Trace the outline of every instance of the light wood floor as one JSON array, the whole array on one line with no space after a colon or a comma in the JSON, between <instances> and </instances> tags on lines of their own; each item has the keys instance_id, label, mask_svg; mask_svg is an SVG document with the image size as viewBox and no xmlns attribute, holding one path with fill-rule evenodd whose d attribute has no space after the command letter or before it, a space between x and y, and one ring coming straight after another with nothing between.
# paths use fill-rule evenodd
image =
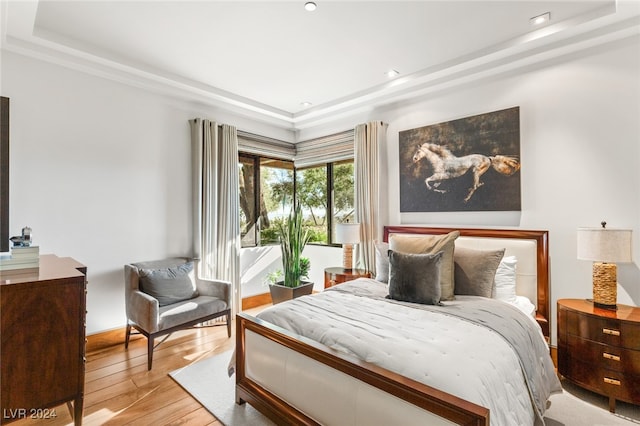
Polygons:
<instances>
[{"instance_id":1,"label":"light wood floor","mask_svg":"<svg viewBox=\"0 0 640 426\"><path fill-rule=\"evenodd\" d=\"M133 335L128 349L121 343L108 347L87 352L83 425L222 425L213 416L175 382L167 373L233 348L235 343L235 321L232 327L232 337L228 339L225 324L173 333L154 350L152 371L147 370L146 337ZM55 418L34 420L28 419L11 422L14 426L33 425L68 425L73 423L66 404L54 408ZM245 312L254 314L263 308L255 308ZM124 328L121 336L124 342Z\"/></svg>"}]
</instances>

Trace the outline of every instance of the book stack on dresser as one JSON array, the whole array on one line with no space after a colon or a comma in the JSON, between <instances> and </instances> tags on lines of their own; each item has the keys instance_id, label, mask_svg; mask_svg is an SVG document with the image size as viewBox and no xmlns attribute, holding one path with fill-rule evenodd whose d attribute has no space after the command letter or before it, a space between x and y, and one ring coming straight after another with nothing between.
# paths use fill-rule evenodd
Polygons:
<instances>
[{"instance_id":1,"label":"book stack on dresser","mask_svg":"<svg viewBox=\"0 0 640 426\"><path fill-rule=\"evenodd\" d=\"M15 270L22 269L27 270L39 268L39 246L22 246L20 247L12 247L10 254L2 255L0 258L0 271Z\"/></svg>"}]
</instances>

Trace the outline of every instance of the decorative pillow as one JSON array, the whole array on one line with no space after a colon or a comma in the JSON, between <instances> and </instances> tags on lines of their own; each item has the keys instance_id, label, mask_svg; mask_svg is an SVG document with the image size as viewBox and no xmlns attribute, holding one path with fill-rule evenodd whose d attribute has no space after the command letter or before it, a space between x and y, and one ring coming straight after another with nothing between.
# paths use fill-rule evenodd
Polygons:
<instances>
[{"instance_id":1,"label":"decorative pillow","mask_svg":"<svg viewBox=\"0 0 640 426\"><path fill-rule=\"evenodd\" d=\"M455 249L454 257L455 269L455 294L480 296L491 298L493 292L494 280L498 266L504 254L505 249L485 251L459 247Z\"/></svg>"},{"instance_id":2,"label":"decorative pillow","mask_svg":"<svg viewBox=\"0 0 640 426\"><path fill-rule=\"evenodd\" d=\"M139 272L140 281L139 282L140 290L158 300L160 306L164 306L193 298L198 296L192 272L194 265L192 261L178 266L162 269L140 269Z\"/></svg>"},{"instance_id":3,"label":"decorative pillow","mask_svg":"<svg viewBox=\"0 0 640 426\"><path fill-rule=\"evenodd\" d=\"M388 258L389 245L388 243L380 242L375 242L375 250L376 272L375 280L385 283L388 283L389 277L389 256Z\"/></svg>"},{"instance_id":4,"label":"decorative pillow","mask_svg":"<svg viewBox=\"0 0 640 426\"><path fill-rule=\"evenodd\" d=\"M515 302L517 297L516 292L516 272L517 258L514 256L505 256L500 262L496 272L494 281L495 283L493 298L511 303Z\"/></svg>"},{"instance_id":5,"label":"decorative pillow","mask_svg":"<svg viewBox=\"0 0 640 426\"><path fill-rule=\"evenodd\" d=\"M392 251L404 253L421 254L434 254L441 251L443 252L440 280L441 292L441 300L453 300L454 296L454 255L455 241L459 235L459 231L454 231L444 235L421 235L420 237L395 234L391 235L389 239L389 247Z\"/></svg>"},{"instance_id":6,"label":"decorative pillow","mask_svg":"<svg viewBox=\"0 0 640 426\"><path fill-rule=\"evenodd\" d=\"M402 301L425 304L436 305L440 304L441 297L440 274L440 268L443 256L443 252L439 252L435 254L407 254L396 252L389 250L389 262L390 266L389 275L389 293L388 298Z\"/></svg>"}]
</instances>

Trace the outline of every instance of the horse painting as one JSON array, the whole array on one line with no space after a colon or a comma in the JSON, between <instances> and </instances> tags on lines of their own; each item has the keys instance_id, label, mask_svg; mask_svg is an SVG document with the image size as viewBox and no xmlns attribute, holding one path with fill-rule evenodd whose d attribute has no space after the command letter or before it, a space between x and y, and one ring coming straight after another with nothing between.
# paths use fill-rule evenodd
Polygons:
<instances>
[{"instance_id":1,"label":"horse painting","mask_svg":"<svg viewBox=\"0 0 640 426\"><path fill-rule=\"evenodd\" d=\"M469 190L467 195L464 199L465 203L469 201L476 190L484 184L479 178L491 167L502 175L510 176L517 172L520 168L520 162L516 157L503 155L487 156L480 154L472 154L460 157L455 156L447 149L440 145L429 143L425 143L418 146L418 149L413 156L413 162L417 163L425 158L431 163L434 173L425 179L425 183L428 189L434 191L442 193L448 192L439 188L440 184L445 180L456 178L465 175L469 170L473 175L473 185Z\"/></svg>"}]
</instances>

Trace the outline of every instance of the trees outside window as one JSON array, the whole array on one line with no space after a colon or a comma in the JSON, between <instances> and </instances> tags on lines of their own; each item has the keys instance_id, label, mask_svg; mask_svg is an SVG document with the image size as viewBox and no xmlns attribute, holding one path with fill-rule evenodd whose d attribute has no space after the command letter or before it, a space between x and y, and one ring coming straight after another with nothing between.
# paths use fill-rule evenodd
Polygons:
<instances>
[{"instance_id":1,"label":"trees outside window","mask_svg":"<svg viewBox=\"0 0 640 426\"><path fill-rule=\"evenodd\" d=\"M335 224L344 222L353 221L354 209L354 188L353 161L351 160L300 169L295 169L292 162L243 154L239 156L240 172L240 198L242 247L246 247L278 243L274 232L277 221L282 221L288 213L295 198L299 200L303 210L304 219L311 232L310 244L332 244ZM332 212L328 217L327 212Z\"/></svg>"}]
</instances>

